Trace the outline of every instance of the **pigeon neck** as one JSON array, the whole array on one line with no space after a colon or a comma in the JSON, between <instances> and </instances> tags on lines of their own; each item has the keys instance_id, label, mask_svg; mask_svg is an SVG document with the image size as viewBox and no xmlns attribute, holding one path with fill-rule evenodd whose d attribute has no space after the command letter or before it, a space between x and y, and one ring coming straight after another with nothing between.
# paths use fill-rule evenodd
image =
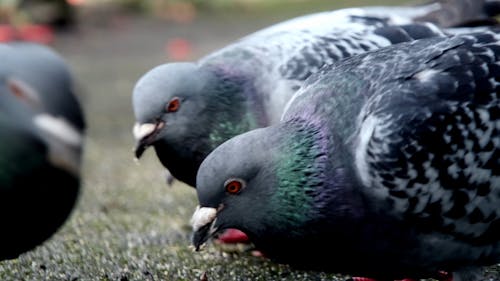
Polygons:
<instances>
[{"instance_id":1,"label":"pigeon neck","mask_svg":"<svg viewBox=\"0 0 500 281\"><path fill-rule=\"evenodd\" d=\"M284 123L284 136L282 155L278 165L277 174L279 188L276 197L280 200L285 200L290 208L300 206L300 210L293 213L293 217L300 217L301 222L305 222L310 217L318 217L334 212L336 217L343 217L349 220L354 217L358 218L363 216L363 199L357 187L358 182L352 168L353 162L348 151L347 145L341 141L339 136L331 133L327 123L328 119L318 118L303 119L298 117Z\"/></svg>"},{"instance_id":2,"label":"pigeon neck","mask_svg":"<svg viewBox=\"0 0 500 281\"><path fill-rule=\"evenodd\" d=\"M348 216L359 216L358 209L360 197L356 195L351 187L346 185L351 182L350 177L347 173L349 163L343 155L339 153L333 160L328 156L343 148L332 143L332 137L321 120L307 120L297 118L284 123L281 127L283 139L276 166L277 189L271 199L271 206L278 208L272 212L281 215L279 219L293 227L309 223L310 219L318 217L318 213L329 212L352 210L353 214L344 214Z\"/></svg>"},{"instance_id":3,"label":"pigeon neck","mask_svg":"<svg viewBox=\"0 0 500 281\"><path fill-rule=\"evenodd\" d=\"M261 99L257 97L254 86L254 82L251 76L247 75L236 68L216 65L204 66L210 69L215 75L217 82L211 96L207 102L208 106L208 110L212 113L212 125L209 137L209 146L213 149L228 139L237 135L268 124L266 117L262 109L263 108Z\"/></svg>"}]
</instances>

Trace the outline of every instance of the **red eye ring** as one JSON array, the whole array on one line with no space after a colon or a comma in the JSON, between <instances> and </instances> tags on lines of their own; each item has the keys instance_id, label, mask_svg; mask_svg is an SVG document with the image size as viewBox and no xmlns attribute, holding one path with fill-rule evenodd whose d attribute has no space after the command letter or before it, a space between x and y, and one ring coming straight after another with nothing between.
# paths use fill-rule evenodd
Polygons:
<instances>
[{"instance_id":1,"label":"red eye ring","mask_svg":"<svg viewBox=\"0 0 500 281\"><path fill-rule=\"evenodd\" d=\"M230 193L231 194L235 194L239 193L244 186L244 181L240 179L236 179L232 178L227 180L224 185L226 192Z\"/></svg>"},{"instance_id":2,"label":"red eye ring","mask_svg":"<svg viewBox=\"0 0 500 281\"><path fill-rule=\"evenodd\" d=\"M176 97L175 97L171 99L167 105L166 109L168 113L169 112L176 112L180 107L180 99Z\"/></svg>"}]
</instances>

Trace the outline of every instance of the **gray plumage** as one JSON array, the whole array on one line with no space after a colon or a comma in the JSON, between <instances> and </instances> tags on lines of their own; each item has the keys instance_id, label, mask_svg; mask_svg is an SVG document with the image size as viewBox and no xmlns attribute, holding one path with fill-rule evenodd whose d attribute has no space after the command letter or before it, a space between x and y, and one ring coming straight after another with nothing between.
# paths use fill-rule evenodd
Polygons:
<instances>
[{"instance_id":1,"label":"gray plumage","mask_svg":"<svg viewBox=\"0 0 500 281\"><path fill-rule=\"evenodd\" d=\"M416 278L430 278L440 270L455 272L455 277L465 278L475 267L500 263L500 36L490 31L448 38L440 37L418 40L351 57L323 69L306 80L304 87L295 94L279 124L249 132L231 139L214 150L201 165L197 180L197 192L201 208L193 215L194 243L197 248L210 237L227 228L235 228L244 231L253 243L270 258L299 267L387 279ZM235 181L240 182L242 189L234 193Z\"/></svg>"},{"instance_id":2,"label":"gray plumage","mask_svg":"<svg viewBox=\"0 0 500 281\"><path fill-rule=\"evenodd\" d=\"M447 6L435 3L416 7L371 7L346 9L309 15L283 22L257 32L204 57L197 62L171 63L158 66L143 75L135 86L132 100L136 122L133 133L137 141L135 153L139 159L148 146L154 146L160 162L178 179L194 187L197 170L202 160L216 147L229 138L252 129L277 123L287 102L307 77L324 66L344 58L397 43L425 37L443 36L444 32L430 23L415 23L416 19L432 13L426 20L437 20L440 16L459 15L444 11ZM456 5L483 5L484 1L456 1ZM177 104L168 110L169 103Z\"/></svg>"}]
</instances>

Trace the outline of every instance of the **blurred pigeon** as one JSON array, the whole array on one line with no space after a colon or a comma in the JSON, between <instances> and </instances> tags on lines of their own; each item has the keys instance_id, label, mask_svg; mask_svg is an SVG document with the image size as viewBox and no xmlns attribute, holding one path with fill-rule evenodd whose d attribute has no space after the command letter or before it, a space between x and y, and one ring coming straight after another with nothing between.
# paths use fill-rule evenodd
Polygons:
<instances>
[{"instance_id":1,"label":"blurred pigeon","mask_svg":"<svg viewBox=\"0 0 500 281\"><path fill-rule=\"evenodd\" d=\"M351 57L323 69L306 80L304 87L295 94L281 120L278 124L245 133L229 140L214 150L201 165L197 178L197 192L200 206L191 218L194 230L193 243L197 249L211 237L228 228L241 229L268 258L302 268L365 276L383 280L407 278L429 278L441 271L453 272L454 280L479 280L477 267L500 263L500 35L490 31L474 34L429 38L399 44Z\"/></svg>"},{"instance_id":2,"label":"blurred pigeon","mask_svg":"<svg viewBox=\"0 0 500 281\"><path fill-rule=\"evenodd\" d=\"M44 242L56 232L69 216L76 203L80 187L80 170L83 145L83 137L85 126L82 109L72 90L72 78L68 67L59 55L48 47L27 43L0 44L0 109L0 204L0 220L3 226L0 236L0 260L14 258Z\"/></svg>"},{"instance_id":3,"label":"blurred pigeon","mask_svg":"<svg viewBox=\"0 0 500 281\"><path fill-rule=\"evenodd\" d=\"M140 78L134 88L132 101L136 120L133 132L137 143L135 154L139 159L147 147L154 146L158 158L174 177L194 187L197 171L201 162L213 149L229 138L258 127L263 127L277 122L288 100L310 74L318 71L323 65L332 63L346 57L401 42L424 37L443 35L441 30L429 23L413 23L419 18L444 24L457 24L461 21L463 14L467 14L466 20L471 20L470 14L446 10L452 6L449 1L413 7L370 7L345 9L308 15L283 22L257 32L203 58L197 62L169 63L155 67ZM454 5L462 5L460 11L469 11L479 18L483 18L484 1L470 0L455 0ZM401 27L391 27L397 23Z\"/></svg>"}]
</instances>

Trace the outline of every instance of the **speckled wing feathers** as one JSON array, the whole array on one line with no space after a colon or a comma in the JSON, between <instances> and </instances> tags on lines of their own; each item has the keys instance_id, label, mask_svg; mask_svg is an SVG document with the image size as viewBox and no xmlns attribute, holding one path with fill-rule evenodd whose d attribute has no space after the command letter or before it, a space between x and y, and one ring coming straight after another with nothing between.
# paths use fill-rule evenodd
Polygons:
<instances>
[{"instance_id":1,"label":"speckled wing feathers","mask_svg":"<svg viewBox=\"0 0 500 281\"><path fill-rule=\"evenodd\" d=\"M261 63L277 70L277 74L281 79L296 80L302 80L318 70L325 64L330 64L346 57L389 45L395 41L406 41L424 36L434 36L444 34L438 28L431 24L412 23L411 18L403 18L394 13L383 17L377 12L375 17L363 9L353 8L315 14L301 17L281 23L243 38L235 43L201 60L202 64L219 61L221 56L233 56L231 49L238 50L244 50L248 54L253 54L255 59L264 58L271 61L261 61ZM393 26L398 23L404 26ZM376 30L382 28L389 31Z\"/></svg>"},{"instance_id":2,"label":"speckled wing feathers","mask_svg":"<svg viewBox=\"0 0 500 281\"><path fill-rule=\"evenodd\" d=\"M369 97L359 118L359 130L355 150L356 166L367 195L376 198L378 207L395 215L400 216L430 229L436 229L476 243L488 243L496 240L500 232L500 150L500 36L492 33L481 33L434 43L430 40L414 44L430 44L418 53L407 57L408 52L414 52L413 48L391 48L392 58L384 57L383 52L373 56L369 53L363 60L367 65L357 67L367 75L372 75L374 83L381 82L386 85L374 87L378 90ZM392 78L399 77L394 83L379 75L385 75ZM393 70L398 75L386 75Z\"/></svg>"}]
</instances>

